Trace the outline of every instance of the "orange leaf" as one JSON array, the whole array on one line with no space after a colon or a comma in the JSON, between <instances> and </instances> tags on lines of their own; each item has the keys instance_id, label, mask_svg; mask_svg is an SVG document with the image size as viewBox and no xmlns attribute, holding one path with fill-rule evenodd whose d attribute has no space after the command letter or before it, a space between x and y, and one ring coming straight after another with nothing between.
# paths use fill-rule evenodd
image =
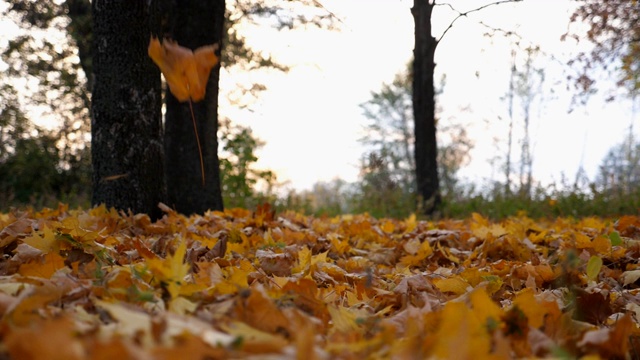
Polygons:
<instances>
[{"instance_id":1,"label":"orange leaf","mask_svg":"<svg viewBox=\"0 0 640 360\"><path fill-rule=\"evenodd\" d=\"M20 265L19 274L26 276L40 277L43 278L48 279L58 270L65 267L64 258L54 252L44 255L40 261L37 260L26 264Z\"/></svg>"},{"instance_id":2,"label":"orange leaf","mask_svg":"<svg viewBox=\"0 0 640 360\"><path fill-rule=\"evenodd\" d=\"M208 80L211 69L219 62L219 58L214 54L218 48L218 44L209 45L201 47L193 51L187 48L181 46L176 42L165 38L161 44L158 38L152 36L148 48L148 54L158 66L165 77L171 92L180 102L184 102L190 99L196 102L203 99L206 91L206 84Z\"/></svg>"},{"instance_id":3,"label":"orange leaf","mask_svg":"<svg viewBox=\"0 0 640 360\"><path fill-rule=\"evenodd\" d=\"M177 336L175 345L162 347L154 349L154 358L162 360L181 359L185 358L185 354L192 358L203 359L217 359L225 357L224 349L221 347L212 347L201 338L190 333L185 333Z\"/></svg>"},{"instance_id":4,"label":"orange leaf","mask_svg":"<svg viewBox=\"0 0 640 360\"><path fill-rule=\"evenodd\" d=\"M609 238L604 236L597 236L592 242L593 249L595 250L600 254L606 254L610 252L611 250L611 242Z\"/></svg>"},{"instance_id":5,"label":"orange leaf","mask_svg":"<svg viewBox=\"0 0 640 360\"><path fill-rule=\"evenodd\" d=\"M243 303L239 304L238 313L239 317L245 323L256 329L270 333L274 333L288 329L290 326L289 321L282 311L265 292L262 286L257 286L250 291L249 295Z\"/></svg>"},{"instance_id":6,"label":"orange leaf","mask_svg":"<svg viewBox=\"0 0 640 360\"><path fill-rule=\"evenodd\" d=\"M11 358L18 359L65 359L69 360L85 358L83 349L81 344L75 336L75 330L73 320L63 317L62 318L39 320L31 327L17 328L10 332L3 342Z\"/></svg>"}]
</instances>

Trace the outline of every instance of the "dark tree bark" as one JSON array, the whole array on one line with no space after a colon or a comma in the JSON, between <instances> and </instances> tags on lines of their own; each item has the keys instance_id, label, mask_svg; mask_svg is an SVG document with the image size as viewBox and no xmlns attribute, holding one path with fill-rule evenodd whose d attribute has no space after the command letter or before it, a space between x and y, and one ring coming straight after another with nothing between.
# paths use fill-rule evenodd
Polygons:
<instances>
[{"instance_id":1,"label":"dark tree bark","mask_svg":"<svg viewBox=\"0 0 640 360\"><path fill-rule=\"evenodd\" d=\"M167 90L166 94L165 141L167 185L170 205L183 214L202 213L208 210L223 210L223 205L221 193L217 135L218 125L218 102L220 65L212 69L207 85L205 99L192 105L202 150L206 181L203 187L198 147L192 124L191 111L189 102L181 103ZM215 43L222 44L225 4L224 0L203 1L199 0L180 1L175 8L174 28L173 35L180 45L192 49Z\"/></svg>"},{"instance_id":2,"label":"dark tree bark","mask_svg":"<svg viewBox=\"0 0 640 360\"><path fill-rule=\"evenodd\" d=\"M103 204L121 210L130 210L135 213L146 213L155 218L159 216L158 202L165 200L161 114L161 88L159 71L147 55L149 36L146 1L119 0L115 1L95 0L91 3L94 26L94 52L93 61L94 83L92 94L92 131L93 205Z\"/></svg>"},{"instance_id":3,"label":"dark tree bark","mask_svg":"<svg viewBox=\"0 0 640 360\"><path fill-rule=\"evenodd\" d=\"M434 58L437 41L432 35L431 18L434 5L430 0L414 0L414 4L411 10L414 18L415 26L415 41L413 71L413 102L415 142L414 152L415 158L417 190L419 201L418 205L420 210L427 215L432 214L436 211L441 200L439 186L437 159L434 76L435 64Z\"/></svg>"}]
</instances>

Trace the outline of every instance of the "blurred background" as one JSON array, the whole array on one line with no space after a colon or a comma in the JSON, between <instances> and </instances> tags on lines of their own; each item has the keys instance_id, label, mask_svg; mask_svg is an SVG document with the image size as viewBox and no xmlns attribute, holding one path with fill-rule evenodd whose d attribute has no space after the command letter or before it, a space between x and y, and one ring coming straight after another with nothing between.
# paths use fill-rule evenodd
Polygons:
<instances>
[{"instance_id":1,"label":"blurred background","mask_svg":"<svg viewBox=\"0 0 640 360\"><path fill-rule=\"evenodd\" d=\"M453 0L437 2L432 15L433 36L440 41L436 50L438 165L443 202L439 216L462 217L476 211L490 217L502 217L524 211L531 216L613 216L624 213L637 213L640 202L640 148L636 126L640 64L640 5L635 1L592 1L546 0L503 1ZM415 210L411 73L414 40L413 1L404 0L238 1L227 0L227 35L221 73L219 150L225 207L253 207L268 200L278 208L318 215L367 212L375 216L407 217ZM45 1L1 0L0 14L0 211L24 207L56 206L58 202L90 207L91 191L90 125L91 55L84 53L91 42L90 0Z\"/></svg>"}]
</instances>

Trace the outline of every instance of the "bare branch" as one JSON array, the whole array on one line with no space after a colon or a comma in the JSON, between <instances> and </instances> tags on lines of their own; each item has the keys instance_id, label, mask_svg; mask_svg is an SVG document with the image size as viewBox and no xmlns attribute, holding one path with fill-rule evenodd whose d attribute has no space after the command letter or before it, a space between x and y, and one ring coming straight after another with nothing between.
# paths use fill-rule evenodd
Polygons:
<instances>
[{"instance_id":1,"label":"bare branch","mask_svg":"<svg viewBox=\"0 0 640 360\"><path fill-rule=\"evenodd\" d=\"M437 41L438 43L443 39L446 34L453 26L456 21L462 17L466 17L470 14L484 9L492 6L507 3L516 2L520 2L524 0L502 0L487 4L486 4L477 8L464 12L462 12L456 9L449 3L443 4L436 4L434 5L447 6L452 10L459 14L449 25Z\"/></svg>"},{"instance_id":2,"label":"bare branch","mask_svg":"<svg viewBox=\"0 0 640 360\"><path fill-rule=\"evenodd\" d=\"M330 16L336 19L341 23L344 25L346 25L342 20L342 19L337 16L331 11L324 6L321 2L317 0L313 0L313 1L316 5L320 7L328 13L330 14Z\"/></svg>"},{"instance_id":3,"label":"bare branch","mask_svg":"<svg viewBox=\"0 0 640 360\"><path fill-rule=\"evenodd\" d=\"M506 30L499 28L494 27L482 21L477 22L484 27L485 27L495 34L496 33L502 33L503 36L508 37L515 37L519 40L518 41L522 40L522 38L519 34L515 32L510 30ZM489 33L485 33L485 35L490 35Z\"/></svg>"},{"instance_id":4,"label":"bare branch","mask_svg":"<svg viewBox=\"0 0 640 360\"><path fill-rule=\"evenodd\" d=\"M525 41L520 34L510 30L506 30L499 28L494 27L482 21L477 22L483 26L487 28L490 32L486 32L484 36L492 36L496 33L500 33L506 38L515 38L514 45L521 47L521 42ZM538 51L550 60L560 65L564 65L564 61L555 56L553 53L549 53L541 49ZM530 41L526 47L540 47L540 45L531 42ZM524 46L522 44L522 49Z\"/></svg>"}]
</instances>

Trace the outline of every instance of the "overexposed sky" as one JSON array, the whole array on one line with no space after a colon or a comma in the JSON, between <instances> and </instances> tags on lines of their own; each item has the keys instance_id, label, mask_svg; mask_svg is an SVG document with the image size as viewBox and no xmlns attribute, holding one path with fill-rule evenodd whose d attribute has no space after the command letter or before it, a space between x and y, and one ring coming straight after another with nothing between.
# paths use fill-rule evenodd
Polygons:
<instances>
[{"instance_id":1,"label":"overexposed sky","mask_svg":"<svg viewBox=\"0 0 640 360\"><path fill-rule=\"evenodd\" d=\"M349 181L357 180L358 160L363 150L357 140L365 123L359 105L370 98L370 91L379 89L383 81L389 81L410 60L413 44L413 24L406 2L382 0L367 1L364 9L361 1L323 1L325 7L336 14L343 23L338 23L340 31L312 29L305 31L282 31L260 28L246 33L249 46L270 53L277 60L292 67L287 74L278 73L267 79L257 74L254 79L263 81L268 88L253 107L254 113L237 113L232 109L229 113L232 120L251 126L255 134L267 142L260 154L259 166L276 170L280 180L289 180L291 186L297 189L309 188L317 181L326 181L338 176ZM227 109L221 108L220 113L225 114Z\"/></svg>"},{"instance_id":2,"label":"overexposed sky","mask_svg":"<svg viewBox=\"0 0 640 360\"><path fill-rule=\"evenodd\" d=\"M259 154L259 167L275 170L281 181L287 181L294 189L309 189L316 181L327 181L337 177L350 181L357 180L359 159L364 150L357 141L366 122L359 105L370 99L370 92L379 90L383 82L390 82L412 57L414 31L410 0L322 0L322 4L342 21L339 32L314 29L287 31L250 27L246 33L249 45L269 53L277 60L292 67L289 73L223 74L222 88L232 86L234 76L263 81L268 88L249 112L227 107L219 110L237 122L250 126L266 144ZM597 96L592 98L586 107L578 106L568 113L573 94L565 77L572 71L564 65L580 48L585 49L586 43L560 42L560 36L567 31L572 3L567 0L526 0L520 3L494 6L458 20L446 35L436 51L436 79L446 75L445 91L439 99L441 122L462 124L475 144L471 162L460 172L464 179L480 184L492 177L502 181L501 170L489 165L489 159L505 154L507 128L507 106L503 98L508 90L511 55L514 39L498 35L491 37L483 36L489 29L480 23L518 33L524 45L539 45L542 51L536 63L546 71L541 101L535 101L530 126L534 177L544 183L558 182L563 175L572 182L579 166L583 165L590 179L594 179L597 167L609 148L622 140L631 121L630 101L607 103ZM437 38L456 15L445 6L438 6L434 12L434 34ZM449 0L460 11L472 9L490 1L468 0ZM521 129L521 114L516 106L516 137ZM520 157L516 151L512 156L516 160ZM603 88L614 86L602 83Z\"/></svg>"}]
</instances>

